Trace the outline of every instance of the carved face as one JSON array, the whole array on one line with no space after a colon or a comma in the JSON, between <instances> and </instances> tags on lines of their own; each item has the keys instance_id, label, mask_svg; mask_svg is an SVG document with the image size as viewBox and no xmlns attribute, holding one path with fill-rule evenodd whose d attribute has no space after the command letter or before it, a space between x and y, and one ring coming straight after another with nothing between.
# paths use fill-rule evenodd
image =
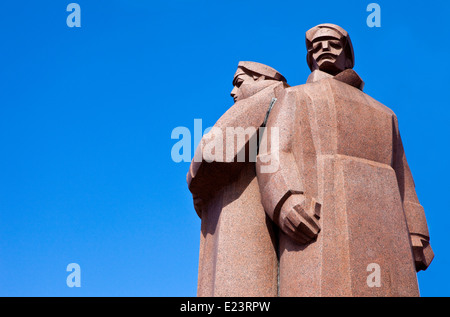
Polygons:
<instances>
[{"instance_id":1,"label":"carved face","mask_svg":"<svg viewBox=\"0 0 450 317\"><path fill-rule=\"evenodd\" d=\"M315 67L323 71L334 75L344 70L346 65L346 56L343 44L339 39L332 37L321 37L314 39L312 43L312 47L311 56Z\"/></svg>"},{"instance_id":2,"label":"carved face","mask_svg":"<svg viewBox=\"0 0 450 317\"><path fill-rule=\"evenodd\" d=\"M244 90L242 86L249 85L253 84L256 81L253 76L251 76L247 74L240 74L235 78L233 83L234 87L230 94L231 96L234 100L236 102L240 100L244 99L248 97L244 92Z\"/></svg>"}]
</instances>

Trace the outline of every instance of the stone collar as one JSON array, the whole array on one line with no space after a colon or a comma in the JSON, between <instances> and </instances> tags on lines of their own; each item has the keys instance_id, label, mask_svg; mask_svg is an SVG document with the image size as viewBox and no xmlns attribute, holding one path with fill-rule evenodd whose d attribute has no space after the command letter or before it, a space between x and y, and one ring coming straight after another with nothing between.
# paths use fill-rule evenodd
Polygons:
<instances>
[{"instance_id":1,"label":"stone collar","mask_svg":"<svg viewBox=\"0 0 450 317\"><path fill-rule=\"evenodd\" d=\"M356 72L352 69L347 69L334 76L320 70L314 70L309 76L306 83L312 83L324 79L328 78L332 78L340 81L350 85L362 91L364 87L364 82Z\"/></svg>"}]
</instances>

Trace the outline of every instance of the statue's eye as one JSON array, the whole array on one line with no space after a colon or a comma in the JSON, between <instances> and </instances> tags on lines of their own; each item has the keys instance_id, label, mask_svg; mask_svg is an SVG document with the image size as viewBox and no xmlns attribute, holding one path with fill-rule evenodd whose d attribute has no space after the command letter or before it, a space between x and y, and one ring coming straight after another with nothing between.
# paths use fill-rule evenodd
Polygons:
<instances>
[{"instance_id":1,"label":"statue's eye","mask_svg":"<svg viewBox=\"0 0 450 317\"><path fill-rule=\"evenodd\" d=\"M242 79L238 79L236 83L236 85L238 88L242 85L243 81Z\"/></svg>"},{"instance_id":2,"label":"statue's eye","mask_svg":"<svg viewBox=\"0 0 450 317\"><path fill-rule=\"evenodd\" d=\"M322 45L321 46L321 42L315 42L317 43L313 43L313 51L317 51L321 49Z\"/></svg>"},{"instance_id":3,"label":"statue's eye","mask_svg":"<svg viewBox=\"0 0 450 317\"><path fill-rule=\"evenodd\" d=\"M331 47L338 49L340 49L342 47L340 41L334 40L335 41L331 41L329 42Z\"/></svg>"}]
</instances>

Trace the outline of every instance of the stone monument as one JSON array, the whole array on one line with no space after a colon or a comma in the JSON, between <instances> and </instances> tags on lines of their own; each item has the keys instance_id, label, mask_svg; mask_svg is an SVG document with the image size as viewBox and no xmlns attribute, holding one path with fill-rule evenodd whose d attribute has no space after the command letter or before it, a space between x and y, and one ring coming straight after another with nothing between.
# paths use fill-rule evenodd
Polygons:
<instances>
[{"instance_id":1,"label":"stone monument","mask_svg":"<svg viewBox=\"0 0 450 317\"><path fill-rule=\"evenodd\" d=\"M350 37L344 29L334 24L321 24L306 32L307 62L312 72L304 85L290 87L280 73L268 66L252 62L240 62L234 78L232 96L236 102L217 122L211 131L205 135L197 149L187 176L188 186L193 195L195 209L202 220L200 246L198 296L419 296L416 272L427 268L434 257L429 241L429 235L424 210L417 197L400 136L397 117L391 110L363 92L364 82L353 69L355 59Z\"/></svg>"}]
</instances>

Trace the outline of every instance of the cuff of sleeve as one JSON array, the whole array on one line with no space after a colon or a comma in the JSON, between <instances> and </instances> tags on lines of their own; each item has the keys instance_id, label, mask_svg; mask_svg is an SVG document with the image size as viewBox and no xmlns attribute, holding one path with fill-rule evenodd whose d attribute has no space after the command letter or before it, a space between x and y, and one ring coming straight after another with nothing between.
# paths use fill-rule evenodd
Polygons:
<instances>
[{"instance_id":1,"label":"cuff of sleeve","mask_svg":"<svg viewBox=\"0 0 450 317\"><path fill-rule=\"evenodd\" d=\"M429 233L428 229L425 215L423 207L417 203L406 201L408 202L404 202L404 210L407 222L408 227L410 234L416 234L421 235L428 238L429 237Z\"/></svg>"},{"instance_id":2,"label":"cuff of sleeve","mask_svg":"<svg viewBox=\"0 0 450 317\"><path fill-rule=\"evenodd\" d=\"M303 194L303 191L298 190L290 188L287 184L285 177L282 172L271 174L267 174L263 176L265 185L261 190L261 196L262 204L266 212L271 219L276 223L277 223L279 215L281 208L286 200L292 195L299 194Z\"/></svg>"}]
</instances>

